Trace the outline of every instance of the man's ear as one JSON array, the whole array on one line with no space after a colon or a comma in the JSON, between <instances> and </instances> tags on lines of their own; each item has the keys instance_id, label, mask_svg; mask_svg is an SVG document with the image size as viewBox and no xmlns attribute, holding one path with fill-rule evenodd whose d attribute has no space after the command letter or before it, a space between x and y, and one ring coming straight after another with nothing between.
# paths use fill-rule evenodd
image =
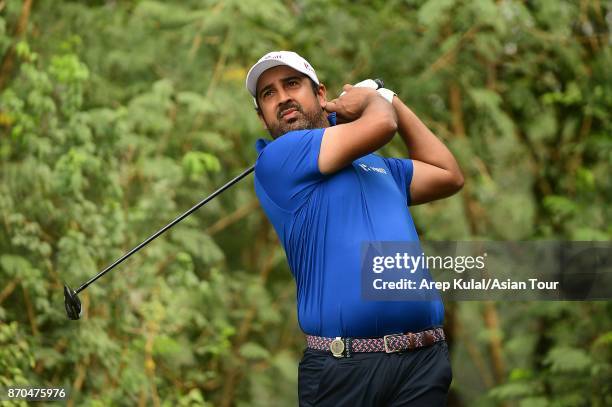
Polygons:
<instances>
[{"instance_id":1,"label":"man's ear","mask_svg":"<svg viewBox=\"0 0 612 407\"><path fill-rule=\"evenodd\" d=\"M324 108L327 102L326 97L326 89L325 85L321 84L318 85L317 94L317 98L322 109L323 108Z\"/></svg>"}]
</instances>

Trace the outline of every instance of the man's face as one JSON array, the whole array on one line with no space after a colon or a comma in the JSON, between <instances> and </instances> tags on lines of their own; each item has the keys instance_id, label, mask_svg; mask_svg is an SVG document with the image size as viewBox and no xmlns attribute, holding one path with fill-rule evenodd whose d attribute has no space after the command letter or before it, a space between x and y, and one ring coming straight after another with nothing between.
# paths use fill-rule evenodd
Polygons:
<instances>
[{"instance_id":1,"label":"man's face","mask_svg":"<svg viewBox=\"0 0 612 407\"><path fill-rule=\"evenodd\" d=\"M310 79L303 74L287 66L279 66L266 70L259 78L256 93L260 111L259 115L270 134L274 138L293 130L329 127L327 116L323 110L325 103L326 92L324 85L319 85L316 95L313 91Z\"/></svg>"}]
</instances>

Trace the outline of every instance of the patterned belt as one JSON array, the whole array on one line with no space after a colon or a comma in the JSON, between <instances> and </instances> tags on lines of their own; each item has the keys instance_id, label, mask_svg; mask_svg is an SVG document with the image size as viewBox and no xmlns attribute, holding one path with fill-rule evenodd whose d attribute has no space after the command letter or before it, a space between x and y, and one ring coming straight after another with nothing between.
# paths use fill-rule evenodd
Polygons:
<instances>
[{"instance_id":1,"label":"patterned belt","mask_svg":"<svg viewBox=\"0 0 612 407\"><path fill-rule=\"evenodd\" d=\"M344 338L338 337L334 338L322 337L307 335L307 344L309 348L331 352L335 358L350 357L352 352L384 352L388 353L399 352L405 350L411 350L422 347L430 346L439 341L445 340L445 334L442 327L436 328L415 333L393 334L378 338Z\"/></svg>"}]
</instances>

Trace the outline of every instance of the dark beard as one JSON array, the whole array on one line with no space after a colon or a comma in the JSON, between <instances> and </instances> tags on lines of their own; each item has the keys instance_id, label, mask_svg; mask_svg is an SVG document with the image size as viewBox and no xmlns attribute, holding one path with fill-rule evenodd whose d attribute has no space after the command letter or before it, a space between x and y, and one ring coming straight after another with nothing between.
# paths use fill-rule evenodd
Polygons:
<instances>
[{"instance_id":1,"label":"dark beard","mask_svg":"<svg viewBox=\"0 0 612 407\"><path fill-rule=\"evenodd\" d=\"M301 105L295 104L289 104L278 109L277 120L274 124L268 124L268 131L274 139L290 131L297 130L321 128L327 127L329 126L329 122L323 109L312 112L304 112ZM283 120L280 116L281 112L290 108L294 108L299 113L295 119L293 119L289 122Z\"/></svg>"}]
</instances>

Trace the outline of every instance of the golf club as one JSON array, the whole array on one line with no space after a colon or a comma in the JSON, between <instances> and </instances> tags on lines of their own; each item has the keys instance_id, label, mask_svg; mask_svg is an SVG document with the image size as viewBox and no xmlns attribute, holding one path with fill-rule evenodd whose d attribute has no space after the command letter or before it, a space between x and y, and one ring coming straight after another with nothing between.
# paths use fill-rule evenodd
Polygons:
<instances>
[{"instance_id":1,"label":"golf club","mask_svg":"<svg viewBox=\"0 0 612 407\"><path fill-rule=\"evenodd\" d=\"M253 165L231 180L204 199L182 214L134 248L83 284L76 290L71 289L66 283L64 286L64 293L65 307L68 318L72 320L78 320L82 314L81 303L78 294L87 288L91 284L145 246L159 236L211 200L252 172L256 166Z\"/></svg>"}]
</instances>

